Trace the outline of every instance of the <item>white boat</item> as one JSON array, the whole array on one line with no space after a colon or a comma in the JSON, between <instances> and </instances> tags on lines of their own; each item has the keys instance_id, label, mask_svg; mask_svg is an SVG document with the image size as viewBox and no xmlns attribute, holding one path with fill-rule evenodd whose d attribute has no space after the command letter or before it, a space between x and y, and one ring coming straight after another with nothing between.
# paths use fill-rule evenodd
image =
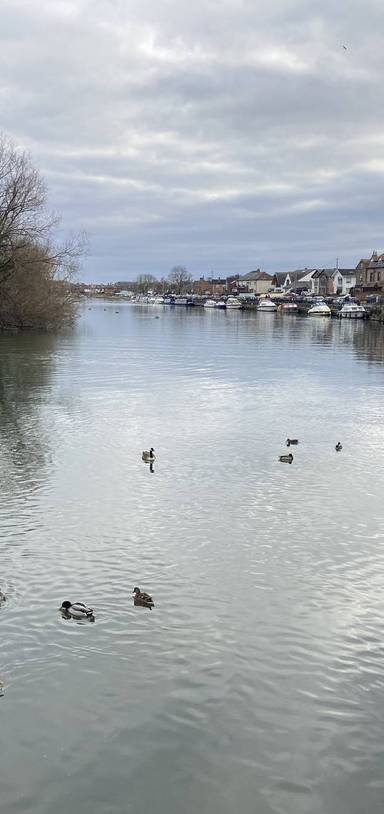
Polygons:
<instances>
[{"instance_id":1,"label":"white boat","mask_svg":"<svg viewBox=\"0 0 384 814\"><path fill-rule=\"evenodd\" d=\"M265 298L260 300L257 306L257 310L259 311L272 313L276 311L277 311L277 307L276 303L271 300L271 299L267 297Z\"/></svg>"},{"instance_id":2,"label":"white boat","mask_svg":"<svg viewBox=\"0 0 384 814\"><path fill-rule=\"evenodd\" d=\"M212 299L207 299L204 304L204 308L216 308L216 301Z\"/></svg>"},{"instance_id":3,"label":"white boat","mask_svg":"<svg viewBox=\"0 0 384 814\"><path fill-rule=\"evenodd\" d=\"M342 307L339 313L339 318L361 319L366 317L367 313L366 309L362 305L350 302L346 302Z\"/></svg>"},{"instance_id":4,"label":"white boat","mask_svg":"<svg viewBox=\"0 0 384 814\"><path fill-rule=\"evenodd\" d=\"M298 311L298 307L296 303L292 303L288 302L289 303L282 303L281 308L282 312L287 313L295 313Z\"/></svg>"},{"instance_id":5,"label":"white boat","mask_svg":"<svg viewBox=\"0 0 384 814\"><path fill-rule=\"evenodd\" d=\"M160 296L156 296L154 299L154 304L157 305L164 305L165 299L164 301L164 297Z\"/></svg>"},{"instance_id":6,"label":"white boat","mask_svg":"<svg viewBox=\"0 0 384 814\"><path fill-rule=\"evenodd\" d=\"M240 300L233 296L229 296L226 302L226 308L229 309L240 309L243 307L241 302Z\"/></svg>"},{"instance_id":7,"label":"white boat","mask_svg":"<svg viewBox=\"0 0 384 814\"><path fill-rule=\"evenodd\" d=\"M219 300L216 304L216 308L220 309L224 309L226 308L226 304L224 300Z\"/></svg>"},{"instance_id":8,"label":"white boat","mask_svg":"<svg viewBox=\"0 0 384 814\"><path fill-rule=\"evenodd\" d=\"M308 314L309 316L330 317L331 315L331 310L328 305L324 302L317 302L309 309Z\"/></svg>"}]
</instances>

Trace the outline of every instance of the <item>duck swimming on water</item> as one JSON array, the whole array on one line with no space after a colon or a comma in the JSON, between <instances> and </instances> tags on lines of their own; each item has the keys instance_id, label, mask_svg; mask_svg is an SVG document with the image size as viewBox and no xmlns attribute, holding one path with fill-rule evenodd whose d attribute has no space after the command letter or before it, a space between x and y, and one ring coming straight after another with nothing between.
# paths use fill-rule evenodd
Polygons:
<instances>
[{"instance_id":1,"label":"duck swimming on water","mask_svg":"<svg viewBox=\"0 0 384 814\"><path fill-rule=\"evenodd\" d=\"M151 609L155 606L151 595L147 593L141 591L139 587L135 587L133 591L134 603L135 605L139 605Z\"/></svg>"},{"instance_id":2,"label":"duck swimming on water","mask_svg":"<svg viewBox=\"0 0 384 814\"><path fill-rule=\"evenodd\" d=\"M286 442L286 446L289 447L291 445L297 445L299 443L298 440L299 439L293 439L287 438Z\"/></svg>"},{"instance_id":3,"label":"duck swimming on water","mask_svg":"<svg viewBox=\"0 0 384 814\"><path fill-rule=\"evenodd\" d=\"M341 442L339 441L338 441L335 447L336 452L337 451L341 451L343 447L342 446Z\"/></svg>"},{"instance_id":4,"label":"duck swimming on water","mask_svg":"<svg viewBox=\"0 0 384 814\"><path fill-rule=\"evenodd\" d=\"M291 453L288 454L279 456L279 461L282 462L286 462L290 464L292 464L293 460L293 454Z\"/></svg>"},{"instance_id":5,"label":"duck swimming on water","mask_svg":"<svg viewBox=\"0 0 384 814\"><path fill-rule=\"evenodd\" d=\"M74 618L75 619L88 619L94 621L94 614L93 609L90 608L83 603L79 602L72 603L68 601L63 601L60 609L65 616Z\"/></svg>"},{"instance_id":6,"label":"duck swimming on water","mask_svg":"<svg viewBox=\"0 0 384 814\"><path fill-rule=\"evenodd\" d=\"M154 461L156 456L155 456L153 447L151 447L149 451L147 450L143 451L142 454L142 460L146 462Z\"/></svg>"},{"instance_id":7,"label":"duck swimming on water","mask_svg":"<svg viewBox=\"0 0 384 814\"><path fill-rule=\"evenodd\" d=\"M0 590L0 604L1 604L6 601L7 598L5 594Z\"/></svg>"}]
</instances>

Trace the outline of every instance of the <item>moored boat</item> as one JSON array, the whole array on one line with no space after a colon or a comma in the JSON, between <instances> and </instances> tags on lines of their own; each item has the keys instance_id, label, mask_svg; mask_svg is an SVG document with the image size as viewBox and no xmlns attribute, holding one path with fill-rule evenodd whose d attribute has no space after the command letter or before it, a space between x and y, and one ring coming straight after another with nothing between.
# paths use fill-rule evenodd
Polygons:
<instances>
[{"instance_id":1,"label":"moored boat","mask_svg":"<svg viewBox=\"0 0 384 814\"><path fill-rule=\"evenodd\" d=\"M328 305L324 302L317 302L309 309L308 314L309 316L324 317L331 317L331 310Z\"/></svg>"},{"instance_id":2,"label":"moored boat","mask_svg":"<svg viewBox=\"0 0 384 814\"><path fill-rule=\"evenodd\" d=\"M175 305L184 306L192 306L194 305L194 301L191 297L187 297L179 296L181 297L176 297L175 301Z\"/></svg>"},{"instance_id":3,"label":"moored boat","mask_svg":"<svg viewBox=\"0 0 384 814\"><path fill-rule=\"evenodd\" d=\"M297 303L287 302L286 303L282 303L280 307L282 312L285 313L292 314L297 313L298 309Z\"/></svg>"},{"instance_id":4,"label":"moored boat","mask_svg":"<svg viewBox=\"0 0 384 814\"><path fill-rule=\"evenodd\" d=\"M225 309L226 307L226 302L223 300L218 300L220 301L216 302L216 308L221 309Z\"/></svg>"},{"instance_id":5,"label":"moored boat","mask_svg":"<svg viewBox=\"0 0 384 814\"><path fill-rule=\"evenodd\" d=\"M204 308L216 308L217 303L216 302L215 300L211 299L207 299L204 303Z\"/></svg>"},{"instance_id":6,"label":"moored boat","mask_svg":"<svg viewBox=\"0 0 384 814\"><path fill-rule=\"evenodd\" d=\"M257 311L272 313L277 311L277 307L276 303L272 301L269 297L265 297L265 298L259 300L259 302L257 306Z\"/></svg>"},{"instance_id":7,"label":"moored boat","mask_svg":"<svg viewBox=\"0 0 384 814\"><path fill-rule=\"evenodd\" d=\"M349 302L345 302L338 314L339 318L359 319L363 319L367 317L367 312L365 308L360 304Z\"/></svg>"},{"instance_id":8,"label":"moored boat","mask_svg":"<svg viewBox=\"0 0 384 814\"><path fill-rule=\"evenodd\" d=\"M233 296L229 296L226 302L226 308L229 309L242 309L242 304L240 300Z\"/></svg>"}]
</instances>

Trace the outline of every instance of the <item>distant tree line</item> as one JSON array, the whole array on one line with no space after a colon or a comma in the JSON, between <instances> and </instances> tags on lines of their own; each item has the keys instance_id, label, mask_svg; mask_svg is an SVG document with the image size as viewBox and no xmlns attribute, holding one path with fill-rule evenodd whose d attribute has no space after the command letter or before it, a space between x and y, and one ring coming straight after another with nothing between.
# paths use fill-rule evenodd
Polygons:
<instances>
[{"instance_id":1,"label":"distant tree line","mask_svg":"<svg viewBox=\"0 0 384 814\"><path fill-rule=\"evenodd\" d=\"M59 220L47 211L47 193L44 181L26 153L18 151L9 139L0 134L0 329L47 329L60 326L73 320L75 312L75 305L68 283L76 271L82 248L82 240L71 238L59 246L54 239L54 232Z\"/></svg>"},{"instance_id":2,"label":"distant tree line","mask_svg":"<svg viewBox=\"0 0 384 814\"><path fill-rule=\"evenodd\" d=\"M146 294L147 291L160 286L165 290L171 290L175 293L180 294L184 293L190 290L193 282L191 275L184 266L174 266L167 277L159 281L155 276L148 274L143 274L138 276L134 285L136 290L140 293Z\"/></svg>"}]
</instances>

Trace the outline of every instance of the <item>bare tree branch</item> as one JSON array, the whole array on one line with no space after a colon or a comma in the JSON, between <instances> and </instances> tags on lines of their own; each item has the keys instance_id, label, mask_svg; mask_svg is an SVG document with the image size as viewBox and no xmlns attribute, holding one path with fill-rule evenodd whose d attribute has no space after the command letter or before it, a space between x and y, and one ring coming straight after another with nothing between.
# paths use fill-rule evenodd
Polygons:
<instances>
[{"instance_id":1,"label":"bare tree branch","mask_svg":"<svg viewBox=\"0 0 384 814\"><path fill-rule=\"evenodd\" d=\"M33 327L34 318L39 327L52 321L53 317L60 323L60 307L64 319L69 315L69 288L67 283L77 271L79 259L84 252L86 243L84 235L70 237L60 244L54 241L54 230L59 221L58 217L47 210L47 190L41 175L32 164L30 157L24 152L19 152L6 136L0 134L0 327L8 319L16 325Z\"/></svg>"}]
</instances>

